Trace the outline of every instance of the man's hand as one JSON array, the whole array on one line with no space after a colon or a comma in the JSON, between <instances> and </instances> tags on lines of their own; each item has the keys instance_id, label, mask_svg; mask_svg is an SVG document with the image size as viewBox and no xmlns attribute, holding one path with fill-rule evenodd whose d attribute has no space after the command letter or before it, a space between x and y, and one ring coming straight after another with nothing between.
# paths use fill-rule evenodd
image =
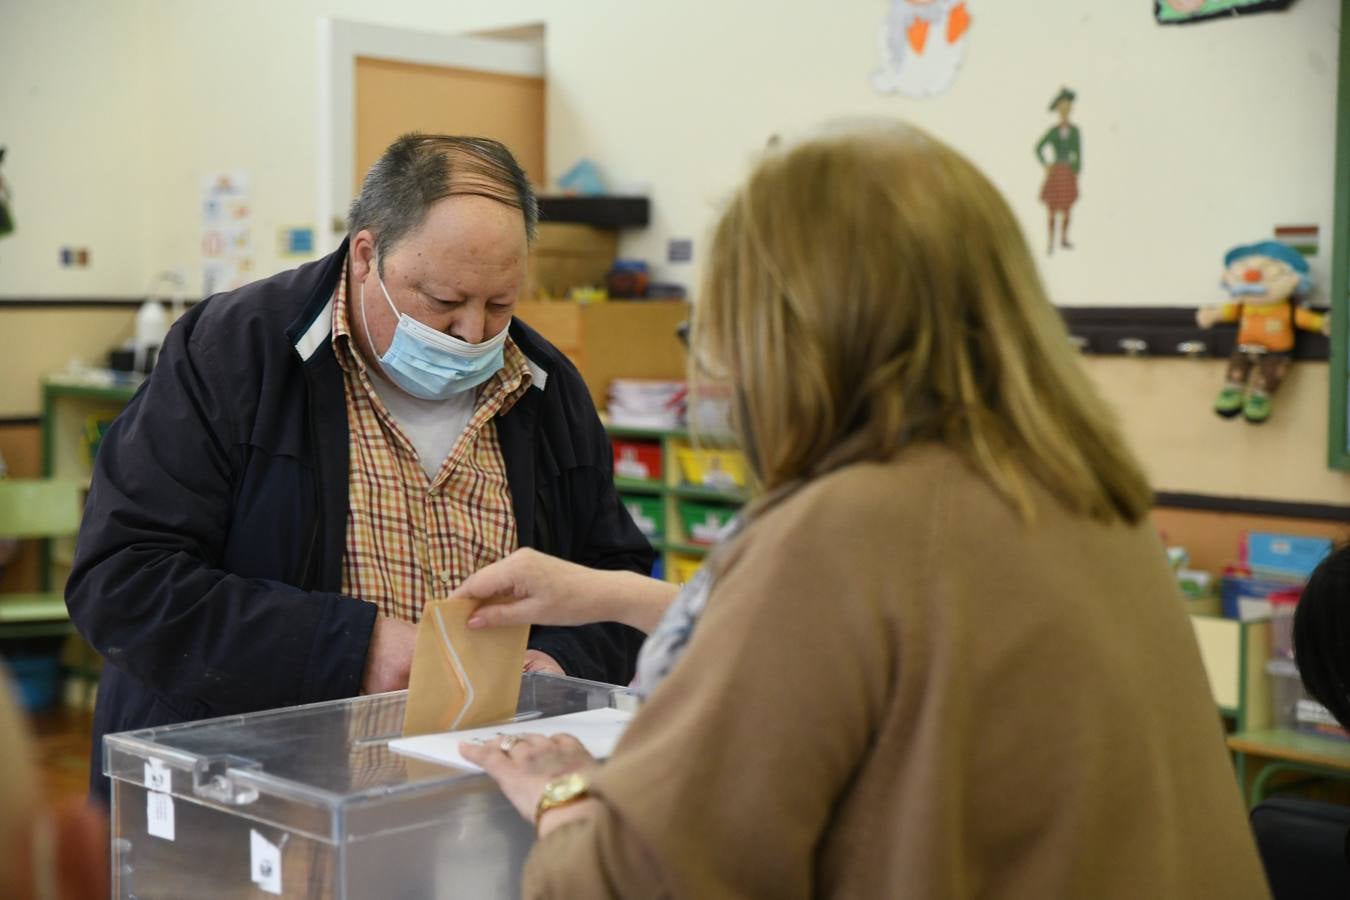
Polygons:
<instances>
[{"instance_id":1,"label":"man's hand","mask_svg":"<svg viewBox=\"0 0 1350 900\"><path fill-rule=\"evenodd\" d=\"M526 672L534 672L561 676L566 674L554 658L540 651L532 649L526 649L522 670Z\"/></svg>"},{"instance_id":2,"label":"man's hand","mask_svg":"<svg viewBox=\"0 0 1350 900\"><path fill-rule=\"evenodd\" d=\"M404 689L408 687L417 631L417 625L388 617L378 615L371 637L367 654L362 686L362 694L373 694Z\"/></svg>"}]
</instances>

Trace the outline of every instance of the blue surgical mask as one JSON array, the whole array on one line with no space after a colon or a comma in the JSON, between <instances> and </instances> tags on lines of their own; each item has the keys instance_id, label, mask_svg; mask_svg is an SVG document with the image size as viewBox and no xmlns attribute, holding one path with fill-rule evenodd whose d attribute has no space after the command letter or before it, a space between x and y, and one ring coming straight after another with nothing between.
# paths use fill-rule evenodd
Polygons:
<instances>
[{"instance_id":1,"label":"blue surgical mask","mask_svg":"<svg viewBox=\"0 0 1350 900\"><path fill-rule=\"evenodd\" d=\"M491 378L504 364L504 346L509 331L505 327L495 336L477 344L472 344L438 331L406 314L400 313L394 305L382 280L377 273L377 281L390 307L399 319L388 350L376 360L387 377L411 396L429 400L442 400L476 387ZM365 325L364 284L360 297L363 321ZM371 332L366 324L367 335Z\"/></svg>"}]
</instances>

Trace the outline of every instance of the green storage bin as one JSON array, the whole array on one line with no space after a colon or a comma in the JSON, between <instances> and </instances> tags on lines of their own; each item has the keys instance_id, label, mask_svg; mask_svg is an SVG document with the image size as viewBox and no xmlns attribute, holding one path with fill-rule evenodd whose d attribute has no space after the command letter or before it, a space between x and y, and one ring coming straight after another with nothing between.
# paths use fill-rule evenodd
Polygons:
<instances>
[{"instance_id":1,"label":"green storage bin","mask_svg":"<svg viewBox=\"0 0 1350 900\"><path fill-rule=\"evenodd\" d=\"M717 535L737 513L737 508L718 504L689 500L681 500L678 504L678 511L686 539L691 543L709 545L715 543Z\"/></svg>"},{"instance_id":2,"label":"green storage bin","mask_svg":"<svg viewBox=\"0 0 1350 900\"><path fill-rule=\"evenodd\" d=\"M651 540L661 540L664 536L664 519L663 498L658 495L621 494L622 502L643 534Z\"/></svg>"}]
</instances>

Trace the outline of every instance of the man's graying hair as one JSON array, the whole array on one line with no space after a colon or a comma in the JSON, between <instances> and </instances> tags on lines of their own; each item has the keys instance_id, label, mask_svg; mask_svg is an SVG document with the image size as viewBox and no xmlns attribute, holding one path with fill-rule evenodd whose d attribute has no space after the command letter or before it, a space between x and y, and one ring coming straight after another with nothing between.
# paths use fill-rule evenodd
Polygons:
<instances>
[{"instance_id":1,"label":"man's graying hair","mask_svg":"<svg viewBox=\"0 0 1350 900\"><path fill-rule=\"evenodd\" d=\"M529 180L506 146L488 138L408 133L397 139L371 167L349 212L349 236L366 229L373 233L378 251L378 267L382 276L384 256L405 236L418 227L436 202L450 196L477 195L501 202L522 212L527 241L534 242L538 217L537 201Z\"/></svg>"}]
</instances>

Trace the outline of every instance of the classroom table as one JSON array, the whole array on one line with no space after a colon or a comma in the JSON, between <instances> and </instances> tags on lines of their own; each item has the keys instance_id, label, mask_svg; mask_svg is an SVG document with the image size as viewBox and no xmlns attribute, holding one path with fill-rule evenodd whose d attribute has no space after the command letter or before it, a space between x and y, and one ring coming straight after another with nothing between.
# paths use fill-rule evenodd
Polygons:
<instances>
[{"instance_id":1,"label":"classroom table","mask_svg":"<svg viewBox=\"0 0 1350 900\"><path fill-rule=\"evenodd\" d=\"M1277 777L1301 774L1350 782L1350 741L1316 735L1284 728L1236 732L1228 737L1227 746L1234 753L1239 782L1245 791L1250 808L1256 806L1270 793ZM1283 787L1291 786L1287 779L1278 784Z\"/></svg>"}]
</instances>

